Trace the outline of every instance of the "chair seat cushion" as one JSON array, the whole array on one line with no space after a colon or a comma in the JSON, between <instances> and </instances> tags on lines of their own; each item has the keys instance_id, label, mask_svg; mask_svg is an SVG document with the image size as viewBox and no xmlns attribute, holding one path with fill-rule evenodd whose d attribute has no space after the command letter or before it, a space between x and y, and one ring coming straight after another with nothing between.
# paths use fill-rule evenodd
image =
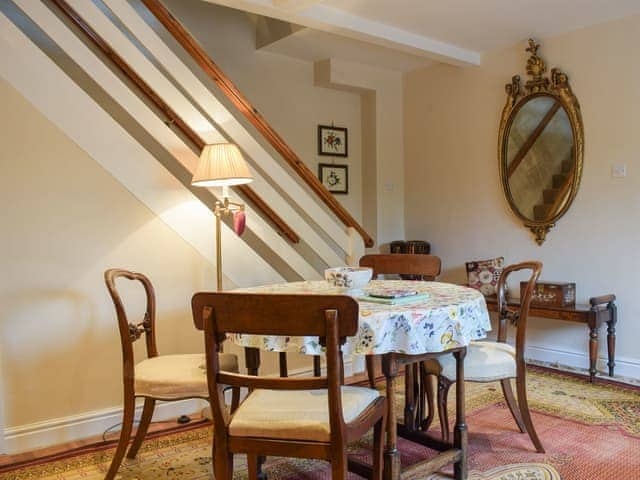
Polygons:
<instances>
[{"instance_id":1,"label":"chair seat cushion","mask_svg":"<svg viewBox=\"0 0 640 480\"><path fill-rule=\"evenodd\" d=\"M465 380L479 382L489 382L505 378L516 378L515 348L507 343L483 341L484 342L472 342L468 348L464 363ZM450 380L456 381L456 365L454 355L443 355L435 359L431 359L424 362L429 373L440 375Z\"/></svg>"},{"instance_id":2,"label":"chair seat cushion","mask_svg":"<svg viewBox=\"0 0 640 480\"><path fill-rule=\"evenodd\" d=\"M328 442L330 438L330 432L327 390L262 390L256 389L248 396L235 413L229 425L229 432L231 436L253 437ZM381 394L376 390L362 387L342 386L342 400L343 416L346 423L353 421Z\"/></svg>"},{"instance_id":3,"label":"chair seat cushion","mask_svg":"<svg viewBox=\"0 0 640 480\"><path fill-rule=\"evenodd\" d=\"M178 354L174 355L165 355L149 358L135 365L135 380L134 387L136 396L144 396L170 400L174 399L196 397L209 398L205 368L206 359L204 354ZM220 369L236 373L238 372L238 364L236 354L220 353Z\"/></svg>"}]
</instances>

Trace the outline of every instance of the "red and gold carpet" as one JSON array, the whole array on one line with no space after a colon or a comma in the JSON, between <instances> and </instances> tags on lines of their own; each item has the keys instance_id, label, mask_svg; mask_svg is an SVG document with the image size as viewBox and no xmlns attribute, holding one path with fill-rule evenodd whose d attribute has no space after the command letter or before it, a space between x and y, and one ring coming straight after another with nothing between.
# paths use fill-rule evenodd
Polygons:
<instances>
[{"instance_id":1,"label":"red and gold carpet","mask_svg":"<svg viewBox=\"0 0 640 480\"><path fill-rule=\"evenodd\" d=\"M636 387L619 386L609 383L590 384L583 378L533 367L529 374L529 398L537 431L547 450L545 454L536 454L526 434L520 434L503 401L499 385L468 384L467 395L470 453L469 458L470 480L610 480L640 480L640 390ZM210 431L207 425L185 431L160 436L146 441L136 461L125 460L119 475L122 480L148 480L165 479L198 480L211 478ZM0 469L1 480L95 480L102 479L111 458L113 447L105 447L52 459L42 459L37 463L10 469ZM270 458L264 467L269 479L300 480L328 479L329 473L326 463L304 460ZM423 447L401 439L402 464L408 465L433 454ZM426 476L418 470L403 475L403 480L424 480L448 477ZM247 478L243 458L238 456L235 479ZM367 449L369 443L367 439L351 447L356 452Z\"/></svg>"}]
</instances>

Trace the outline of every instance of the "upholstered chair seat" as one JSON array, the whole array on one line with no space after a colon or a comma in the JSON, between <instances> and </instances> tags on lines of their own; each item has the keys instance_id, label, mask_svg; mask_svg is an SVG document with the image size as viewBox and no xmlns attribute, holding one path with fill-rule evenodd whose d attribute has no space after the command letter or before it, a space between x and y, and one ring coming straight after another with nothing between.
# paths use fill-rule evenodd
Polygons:
<instances>
[{"instance_id":1,"label":"upholstered chair seat","mask_svg":"<svg viewBox=\"0 0 640 480\"><path fill-rule=\"evenodd\" d=\"M138 363L135 367L135 395L169 400L194 397L208 398L208 389L205 369L206 359L205 354L175 354L173 355L164 355L148 358ZM239 373L237 355L220 353L219 358L221 369L233 373Z\"/></svg>"},{"instance_id":2,"label":"upholstered chair seat","mask_svg":"<svg viewBox=\"0 0 640 480\"><path fill-rule=\"evenodd\" d=\"M470 342L465 359L465 380L475 382L491 382L506 378L516 378L516 353L514 347L506 343L482 341L483 342ZM428 360L424 362L427 372L431 374L444 377L452 381L456 381L456 365L455 358L451 355L446 355L434 360Z\"/></svg>"},{"instance_id":3,"label":"upholstered chair seat","mask_svg":"<svg viewBox=\"0 0 640 480\"><path fill-rule=\"evenodd\" d=\"M328 390L304 390L294 391L272 390L254 390L238 408L229 425L229 435L234 436L281 439L323 442L329 442L331 432L329 420L328 397ZM370 388L343 386L341 391L343 418L347 424L354 420L372 404L379 396L379 392Z\"/></svg>"}]
</instances>

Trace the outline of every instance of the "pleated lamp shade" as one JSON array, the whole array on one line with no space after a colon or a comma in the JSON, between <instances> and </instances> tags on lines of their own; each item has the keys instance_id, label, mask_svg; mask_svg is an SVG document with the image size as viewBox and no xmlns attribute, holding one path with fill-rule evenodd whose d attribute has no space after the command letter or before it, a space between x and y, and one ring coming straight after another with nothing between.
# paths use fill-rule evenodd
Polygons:
<instances>
[{"instance_id":1,"label":"pleated lamp shade","mask_svg":"<svg viewBox=\"0 0 640 480\"><path fill-rule=\"evenodd\" d=\"M247 165L239 149L235 144L227 143L205 145L201 153L199 163L196 171L192 179L192 185L205 187L226 186L230 186L244 184L251 182L253 178Z\"/></svg>"}]
</instances>

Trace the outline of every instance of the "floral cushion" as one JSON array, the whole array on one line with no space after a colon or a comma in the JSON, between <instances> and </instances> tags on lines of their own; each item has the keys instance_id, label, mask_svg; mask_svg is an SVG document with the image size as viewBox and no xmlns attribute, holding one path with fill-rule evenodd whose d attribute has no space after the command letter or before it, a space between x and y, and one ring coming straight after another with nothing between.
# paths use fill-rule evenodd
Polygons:
<instances>
[{"instance_id":1,"label":"floral cushion","mask_svg":"<svg viewBox=\"0 0 640 480\"><path fill-rule=\"evenodd\" d=\"M504 257L499 257L494 259L467 262L466 267L468 282L468 286L480 290L486 296L496 295L497 291L497 285L499 278L503 271Z\"/></svg>"}]
</instances>

